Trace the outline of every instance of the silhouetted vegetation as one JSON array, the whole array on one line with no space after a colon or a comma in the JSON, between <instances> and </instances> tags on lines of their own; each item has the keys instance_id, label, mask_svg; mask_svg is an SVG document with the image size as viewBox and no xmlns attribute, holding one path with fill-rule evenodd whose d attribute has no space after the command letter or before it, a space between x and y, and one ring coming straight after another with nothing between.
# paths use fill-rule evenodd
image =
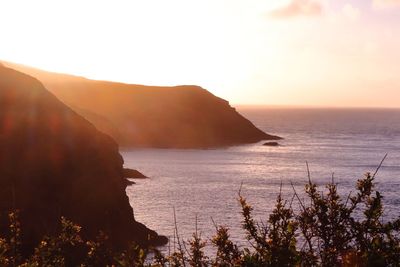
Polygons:
<instances>
[{"instance_id":1,"label":"silhouetted vegetation","mask_svg":"<svg viewBox=\"0 0 400 267\"><path fill-rule=\"evenodd\" d=\"M383 211L382 196L374 187L375 174L367 173L363 178L357 181L355 192L348 195L344 198L338 194L337 187L333 179L322 192L310 178L305 187L306 201L301 200L293 186L294 197L291 201L283 200L281 192L278 196L275 207L266 222L257 222L252 215L253 208L239 190L239 201L243 218L242 224L250 247L239 247L231 241L228 227L216 225L216 232L208 244L215 248L213 256L204 254L204 249L207 243L196 231L190 240L184 242L179 237L177 227L175 231L177 245L175 251L166 255L153 248L142 248L133 244L124 251L115 251L108 242L108 238L101 232L95 241L85 240L80 234L81 228L63 217L60 219L61 229L58 235L44 237L31 254L23 257L19 251L21 230L18 221L18 211L9 214L9 233L3 233L5 237L0 239L0 266L7 266L209 266L399 266L400 252L400 218L393 221L383 221ZM293 203L299 204L300 209L293 209Z\"/></svg>"}]
</instances>

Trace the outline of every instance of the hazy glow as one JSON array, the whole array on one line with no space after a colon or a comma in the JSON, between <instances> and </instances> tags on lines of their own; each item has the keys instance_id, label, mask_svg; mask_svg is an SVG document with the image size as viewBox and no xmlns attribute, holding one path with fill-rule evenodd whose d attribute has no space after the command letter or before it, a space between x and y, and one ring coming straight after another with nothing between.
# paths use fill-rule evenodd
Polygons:
<instances>
[{"instance_id":1,"label":"hazy glow","mask_svg":"<svg viewBox=\"0 0 400 267\"><path fill-rule=\"evenodd\" d=\"M50 0L0 1L0 59L7 60L56 71L82 75L90 78L156 85L198 84L233 103L245 104L322 105L337 106L400 106L400 51L400 0L343 1L331 0L200 0L150 0L102 1Z\"/></svg>"}]
</instances>

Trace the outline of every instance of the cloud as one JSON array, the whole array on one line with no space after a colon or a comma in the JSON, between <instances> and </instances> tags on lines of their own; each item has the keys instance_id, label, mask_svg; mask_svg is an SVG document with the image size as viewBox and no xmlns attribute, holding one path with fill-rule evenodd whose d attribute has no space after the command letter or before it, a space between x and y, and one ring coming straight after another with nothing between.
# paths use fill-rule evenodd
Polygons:
<instances>
[{"instance_id":1,"label":"cloud","mask_svg":"<svg viewBox=\"0 0 400 267\"><path fill-rule=\"evenodd\" d=\"M379 9L390 8L400 7L400 0L373 0L372 4L373 8Z\"/></svg>"},{"instance_id":2,"label":"cloud","mask_svg":"<svg viewBox=\"0 0 400 267\"><path fill-rule=\"evenodd\" d=\"M300 16L313 16L320 15L322 12L322 6L320 2L313 0L291 0L291 2L287 5L283 7L274 10L269 13L270 17L275 18L288 18Z\"/></svg>"},{"instance_id":3,"label":"cloud","mask_svg":"<svg viewBox=\"0 0 400 267\"><path fill-rule=\"evenodd\" d=\"M359 19L360 15L360 10L357 8L356 8L349 4L345 4L342 9L343 14L349 19L353 21L355 21Z\"/></svg>"}]
</instances>

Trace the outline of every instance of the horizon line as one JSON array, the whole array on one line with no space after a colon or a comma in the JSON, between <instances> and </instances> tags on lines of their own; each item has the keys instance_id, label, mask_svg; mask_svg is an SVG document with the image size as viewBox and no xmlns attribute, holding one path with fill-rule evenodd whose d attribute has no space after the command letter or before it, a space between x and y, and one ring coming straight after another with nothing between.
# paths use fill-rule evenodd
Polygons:
<instances>
[{"instance_id":1,"label":"horizon line","mask_svg":"<svg viewBox=\"0 0 400 267\"><path fill-rule=\"evenodd\" d=\"M249 108L260 109L360 109L358 110L365 109L377 109L375 110L382 109L399 109L400 111L400 106L340 106L322 105L318 105L296 104L254 104L248 103L244 104L236 103L230 103L230 105L236 108Z\"/></svg>"}]
</instances>

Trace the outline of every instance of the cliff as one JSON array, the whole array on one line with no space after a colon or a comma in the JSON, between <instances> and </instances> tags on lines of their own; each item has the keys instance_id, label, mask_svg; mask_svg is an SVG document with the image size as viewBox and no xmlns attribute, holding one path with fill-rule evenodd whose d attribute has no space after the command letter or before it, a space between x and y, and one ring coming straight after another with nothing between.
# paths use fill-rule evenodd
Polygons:
<instances>
[{"instance_id":1,"label":"cliff","mask_svg":"<svg viewBox=\"0 0 400 267\"><path fill-rule=\"evenodd\" d=\"M107 233L115 246L123 246L132 240L144 245L162 243L166 240L136 221L125 190L126 182L123 176L123 160L113 139L97 130L93 125L65 105L43 87L39 81L27 75L5 67L0 66L0 231L4 233L6 226L6 212L15 209L20 210L24 246L28 251L45 234L50 234L55 231L59 223L60 216L64 216L84 227L84 235L93 238L101 230Z\"/></svg>"},{"instance_id":2,"label":"cliff","mask_svg":"<svg viewBox=\"0 0 400 267\"><path fill-rule=\"evenodd\" d=\"M65 103L69 105L76 111L89 120L99 129L110 135L122 146L133 146L171 148L205 148L257 142L263 140L274 140L280 138L265 133L257 128L248 120L242 116L224 100L215 96L203 88L196 86L161 87L126 84L102 81L96 81L70 75L47 72L25 66L4 62L2 63L29 74L39 79L52 92Z\"/></svg>"}]
</instances>

